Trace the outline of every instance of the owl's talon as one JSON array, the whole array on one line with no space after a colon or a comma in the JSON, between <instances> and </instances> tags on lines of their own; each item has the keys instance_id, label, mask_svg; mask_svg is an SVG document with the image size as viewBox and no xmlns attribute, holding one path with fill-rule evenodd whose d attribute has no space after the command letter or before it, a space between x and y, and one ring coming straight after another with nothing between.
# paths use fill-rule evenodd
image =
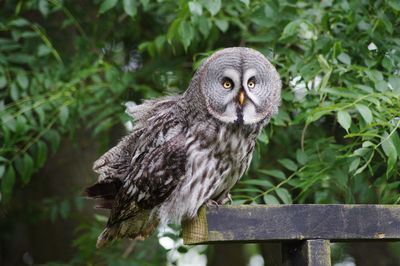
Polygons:
<instances>
[{"instance_id":1,"label":"owl's talon","mask_svg":"<svg viewBox=\"0 0 400 266\"><path fill-rule=\"evenodd\" d=\"M218 208L220 204L216 201L211 199L209 199L205 204L207 208L212 207L216 207Z\"/></svg>"},{"instance_id":2,"label":"owl's talon","mask_svg":"<svg viewBox=\"0 0 400 266\"><path fill-rule=\"evenodd\" d=\"M223 205L228 204L232 204L233 202L232 198L230 193L228 193L224 199L222 199L220 204Z\"/></svg>"}]
</instances>

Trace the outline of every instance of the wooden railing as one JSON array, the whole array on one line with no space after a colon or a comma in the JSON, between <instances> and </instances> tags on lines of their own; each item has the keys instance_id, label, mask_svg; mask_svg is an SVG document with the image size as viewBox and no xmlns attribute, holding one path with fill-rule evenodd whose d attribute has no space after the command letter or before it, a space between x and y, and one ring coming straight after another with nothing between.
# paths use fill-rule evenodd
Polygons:
<instances>
[{"instance_id":1,"label":"wooden railing","mask_svg":"<svg viewBox=\"0 0 400 266\"><path fill-rule=\"evenodd\" d=\"M218 206L200 209L198 218L183 224L183 235L184 243L190 245L235 242L248 243L269 241L282 243L282 265L299 265L326 266L331 265L330 250L330 242L357 241L400 241L400 205L347 205L331 204L327 205L311 204L295 204L293 205L246 205Z\"/></svg>"}]
</instances>

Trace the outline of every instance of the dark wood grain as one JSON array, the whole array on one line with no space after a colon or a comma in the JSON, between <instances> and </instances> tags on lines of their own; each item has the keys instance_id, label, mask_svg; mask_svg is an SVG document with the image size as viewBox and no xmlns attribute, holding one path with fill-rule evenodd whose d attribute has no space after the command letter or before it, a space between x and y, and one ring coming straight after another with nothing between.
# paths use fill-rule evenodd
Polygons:
<instances>
[{"instance_id":1,"label":"dark wood grain","mask_svg":"<svg viewBox=\"0 0 400 266\"><path fill-rule=\"evenodd\" d=\"M330 245L329 240L324 240L318 239L316 240L308 240L287 242L283 244L282 248L283 260L282 266L331 266Z\"/></svg>"},{"instance_id":2,"label":"dark wood grain","mask_svg":"<svg viewBox=\"0 0 400 266\"><path fill-rule=\"evenodd\" d=\"M324 239L334 241L367 240L400 240L400 205L337 205L297 204L295 205L279 205L271 206L261 205L221 206L208 208L205 213L205 220L202 224L207 224L205 231L207 236L199 240L191 238L193 227L189 230L183 230L184 238L190 240L184 243L191 244L222 242L232 242L236 241L247 242L272 241L287 241L311 239Z\"/></svg>"}]
</instances>

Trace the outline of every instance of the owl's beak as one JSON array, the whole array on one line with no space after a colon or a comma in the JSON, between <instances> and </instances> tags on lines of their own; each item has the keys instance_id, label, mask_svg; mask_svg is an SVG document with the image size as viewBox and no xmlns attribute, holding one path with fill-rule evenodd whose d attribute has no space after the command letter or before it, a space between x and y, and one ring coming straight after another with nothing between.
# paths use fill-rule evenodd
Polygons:
<instances>
[{"instance_id":1,"label":"owl's beak","mask_svg":"<svg viewBox=\"0 0 400 266\"><path fill-rule=\"evenodd\" d=\"M240 90L238 99L240 106L244 106L243 105L245 98L245 92L242 90Z\"/></svg>"}]
</instances>

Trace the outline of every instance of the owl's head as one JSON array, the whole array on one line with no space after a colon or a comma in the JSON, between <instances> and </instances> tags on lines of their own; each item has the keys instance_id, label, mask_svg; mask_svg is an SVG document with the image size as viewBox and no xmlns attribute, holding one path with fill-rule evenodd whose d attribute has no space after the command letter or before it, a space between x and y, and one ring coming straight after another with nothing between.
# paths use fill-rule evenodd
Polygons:
<instances>
[{"instance_id":1,"label":"owl's head","mask_svg":"<svg viewBox=\"0 0 400 266\"><path fill-rule=\"evenodd\" d=\"M197 90L197 98L203 98L201 102L204 102L208 112L217 119L225 123L234 123L253 124L261 121L277 112L280 101L281 81L278 73L273 65L259 52L253 49L241 47L235 47L233 48L227 48L216 52L204 61L197 71L188 90Z\"/></svg>"}]
</instances>

